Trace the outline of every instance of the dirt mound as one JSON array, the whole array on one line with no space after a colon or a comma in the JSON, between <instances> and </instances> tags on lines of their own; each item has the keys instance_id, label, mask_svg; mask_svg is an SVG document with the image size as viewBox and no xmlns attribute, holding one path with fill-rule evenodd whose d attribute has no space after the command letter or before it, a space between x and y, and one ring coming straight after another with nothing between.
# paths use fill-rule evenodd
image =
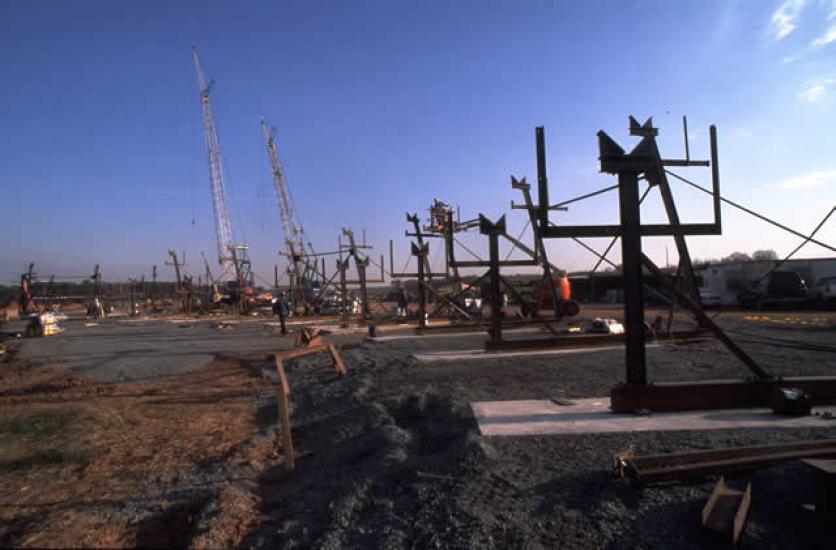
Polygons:
<instances>
[{"instance_id":1,"label":"dirt mound","mask_svg":"<svg viewBox=\"0 0 836 550\"><path fill-rule=\"evenodd\" d=\"M391 361L382 365L373 349L362 347L347 353L351 365L348 378L340 379L323 371L315 358L291 362L288 370L293 408L294 438L299 458L296 471L288 476L279 466L266 470L262 478L262 510L270 517L244 543L270 547L365 547L444 544L471 545L492 538L479 530L463 500L455 498L466 485L466 480L480 473L491 454L487 445L477 436L475 423L468 405L443 396L431 386L405 384L402 375L403 362Z\"/></svg>"}]
</instances>

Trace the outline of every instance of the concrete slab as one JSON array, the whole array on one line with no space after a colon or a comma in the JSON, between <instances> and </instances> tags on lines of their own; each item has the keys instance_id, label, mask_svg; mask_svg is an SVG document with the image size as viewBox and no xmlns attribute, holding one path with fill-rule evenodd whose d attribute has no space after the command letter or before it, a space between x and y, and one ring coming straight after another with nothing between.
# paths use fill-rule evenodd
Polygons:
<instances>
[{"instance_id":1,"label":"concrete slab","mask_svg":"<svg viewBox=\"0 0 836 550\"><path fill-rule=\"evenodd\" d=\"M218 356L267 354L292 346L292 338L272 335L263 325L254 323L239 323L232 330L220 331L213 328L214 323L173 323L166 321L155 321L139 324L129 324L104 320L91 327L82 322L68 322L61 325L68 331L56 336L23 340L19 354L20 358L36 362L65 364L74 375L90 377L103 382L133 382L173 376L199 368Z\"/></svg>"},{"instance_id":2,"label":"concrete slab","mask_svg":"<svg viewBox=\"0 0 836 550\"><path fill-rule=\"evenodd\" d=\"M579 348L563 349L527 350L505 352L487 351L483 349L475 349L418 353L412 355L418 362L444 362L468 360L478 360L549 355L566 355L587 353L606 352L624 349L624 345L613 345L611 346L599 346ZM647 349L659 347L659 344L647 344Z\"/></svg>"},{"instance_id":3,"label":"concrete slab","mask_svg":"<svg viewBox=\"0 0 836 550\"><path fill-rule=\"evenodd\" d=\"M654 413L650 415L620 414L612 413L609 409L609 398L570 399L571 405L561 405L549 400L534 400L475 402L471 404L481 434L487 436L555 435L624 432L758 428L834 428L836 420L826 420L816 416L798 417L787 417L776 415L767 409L744 409ZM816 411L836 414L836 407L816 408Z\"/></svg>"},{"instance_id":4,"label":"concrete slab","mask_svg":"<svg viewBox=\"0 0 836 550\"><path fill-rule=\"evenodd\" d=\"M421 334L405 334L386 336L381 336L373 337L367 336L366 340L379 343L392 341L413 340L443 339L446 338L480 338L484 340L486 336L484 333L474 332L453 332L449 333Z\"/></svg>"},{"instance_id":5,"label":"concrete slab","mask_svg":"<svg viewBox=\"0 0 836 550\"><path fill-rule=\"evenodd\" d=\"M484 340L487 336L486 332L482 331L452 332L433 332L429 331L422 334L409 333L411 334L400 334L388 336L367 337L368 340L376 342L382 342L404 340L424 340L438 338L478 338ZM517 328L513 329L513 334L524 333L543 333L543 328L535 328L527 327L525 328Z\"/></svg>"}]
</instances>

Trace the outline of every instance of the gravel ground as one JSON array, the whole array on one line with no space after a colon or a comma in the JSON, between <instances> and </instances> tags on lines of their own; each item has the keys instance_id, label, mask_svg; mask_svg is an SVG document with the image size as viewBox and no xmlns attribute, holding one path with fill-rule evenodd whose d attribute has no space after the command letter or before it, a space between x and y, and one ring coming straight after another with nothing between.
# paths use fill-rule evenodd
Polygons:
<instances>
[{"instance_id":1,"label":"gravel ground","mask_svg":"<svg viewBox=\"0 0 836 550\"><path fill-rule=\"evenodd\" d=\"M320 547L663 548L713 547L699 528L700 511L714 484L713 479L640 488L612 477L612 455L630 447L639 453L659 453L836 436L836 425L804 430L770 429L623 433L561 436L481 437L469 406L472 401L600 397L624 377L623 351L420 363L411 356L419 352L480 349L485 337L479 334L372 342L353 331L334 329L326 338L343 345L348 376L337 376L326 353L284 362L290 382L297 470L289 475L273 445L277 438L275 370L268 353L292 346L292 338L279 338L270 322L248 320L223 329L211 321L179 324L161 320L134 322L110 320L93 327L68 321L66 334L16 345L4 362L2 398L10 413L75 406L88 412L81 437L95 452L88 467L46 466L0 477L5 484L7 525L0 530L3 545L52 540L70 546ZM741 543L742 548L830 548L836 527L822 524L810 507L815 481L810 467L795 462L729 478L733 486L753 482L751 517ZM836 314L723 314L717 319L771 374L782 375L836 375ZM648 348L649 376L655 380L697 380L747 377L747 370L716 341ZM49 439L37 443L53 447L61 441ZM25 494L26 506L13 502Z\"/></svg>"},{"instance_id":2,"label":"gravel ground","mask_svg":"<svg viewBox=\"0 0 836 550\"><path fill-rule=\"evenodd\" d=\"M700 530L700 512L715 480L638 488L611 475L612 455L629 447L645 454L815 438L836 438L836 426L805 430L763 429L605 434L590 436L541 436L486 438L479 435L468 404L476 400L604 396L615 382L623 379L623 354L617 351L565 356L543 356L429 364L418 363L409 356L416 351L473 348L480 339L469 337L363 343L343 353L350 375L338 379L324 358L310 357L288 362L298 470L288 475L280 464L264 469L260 481L261 523L243 540L246 547L400 547L404 546L604 548L667 547L685 548L713 546ZM749 523L742 541L742 548L830 548L836 528L822 524L808 506L813 497L813 471L799 462L730 477L733 486L753 482L753 500ZM782 375L836 374L836 355L832 348L836 326L832 319L807 323L760 321L732 315L719 317L726 328L747 334L743 345L769 372ZM650 376L657 380L693 380L747 376L746 368L714 341L648 349ZM275 423L274 403L266 404L264 414Z\"/></svg>"}]
</instances>

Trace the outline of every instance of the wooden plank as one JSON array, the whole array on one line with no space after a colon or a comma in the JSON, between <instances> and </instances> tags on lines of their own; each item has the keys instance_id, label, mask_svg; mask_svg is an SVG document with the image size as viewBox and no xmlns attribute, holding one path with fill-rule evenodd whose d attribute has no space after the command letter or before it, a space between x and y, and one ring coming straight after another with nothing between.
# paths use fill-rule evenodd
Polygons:
<instances>
[{"instance_id":1,"label":"wooden plank","mask_svg":"<svg viewBox=\"0 0 836 550\"><path fill-rule=\"evenodd\" d=\"M716 504L720 497L724 492L726 488L724 477L721 476L714 488L702 511L702 519L701 523L704 528L709 521Z\"/></svg>"},{"instance_id":2,"label":"wooden plank","mask_svg":"<svg viewBox=\"0 0 836 550\"><path fill-rule=\"evenodd\" d=\"M742 492L728 487L723 477L721 477L702 511L702 526L725 542L736 544L740 538L747 517L751 499L751 484L748 484L746 490Z\"/></svg>"},{"instance_id":3,"label":"wooden plank","mask_svg":"<svg viewBox=\"0 0 836 550\"><path fill-rule=\"evenodd\" d=\"M751 502L751 483L747 483L747 487L743 494L742 500L734 519L733 532L733 543L737 544L744 528Z\"/></svg>"},{"instance_id":4,"label":"wooden plank","mask_svg":"<svg viewBox=\"0 0 836 550\"><path fill-rule=\"evenodd\" d=\"M296 348L289 350L280 351L276 355L286 360L295 358L327 350L327 345L323 344L302 348Z\"/></svg>"},{"instance_id":5,"label":"wooden plank","mask_svg":"<svg viewBox=\"0 0 836 550\"><path fill-rule=\"evenodd\" d=\"M285 457L285 469L292 472L295 468L295 463L291 429L291 424L288 398L290 391L286 376L283 367L281 359L277 353L275 357L275 362L280 382L280 386L277 393L278 411L281 424L282 447Z\"/></svg>"},{"instance_id":6,"label":"wooden plank","mask_svg":"<svg viewBox=\"0 0 836 550\"><path fill-rule=\"evenodd\" d=\"M335 369L339 374L343 376L347 374L347 370L342 359L341 355L339 350L335 344L329 344L328 349L332 357L334 363Z\"/></svg>"}]
</instances>

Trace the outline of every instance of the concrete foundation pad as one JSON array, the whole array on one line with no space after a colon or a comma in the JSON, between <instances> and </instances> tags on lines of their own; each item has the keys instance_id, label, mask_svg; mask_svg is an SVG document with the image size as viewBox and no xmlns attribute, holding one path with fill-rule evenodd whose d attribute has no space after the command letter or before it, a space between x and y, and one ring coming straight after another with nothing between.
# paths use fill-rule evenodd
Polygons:
<instances>
[{"instance_id":1,"label":"concrete foundation pad","mask_svg":"<svg viewBox=\"0 0 836 550\"><path fill-rule=\"evenodd\" d=\"M717 410L658 413L646 415L614 413L609 410L609 398L570 399L571 404L561 405L549 400L533 400L474 402L471 406L481 434L487 436L551 435L623 432L760 428L831 428L836 426L836 420L826 420L817 416L795 417L779 416L766 409L747 409ZM816 412L836 415L836 407L817 408Z\"/></svg>"},{"instance_id":2,"label":"concrete foundation pad","mask_svg":"<svg viewBox=\"0 0 836 550\"><path fill-rule=\"evenodd\" d=\"M368 337L370 341L380 342L402 340L425 340L435 338L480 338L484 339L488 337L486 332L482 331L436 332L429 331L418 334L400 334L388 336ZM541 333L544 331L539 328L517 328L512 332L517 333L529 332L534 333Z\"/></svg>"},{"instance_id":3,"label":"concrete foundation pad","mask_svg":"<svg viewBox=\"0 0 836 550\"><path fill-rule=\"evenodd\" d=\"M486 335L482 333L474 332L453 332L449 333L426 334L424 335L418 334L405 334L386 336L371 337L367 336L366 339L373 342L381 342L407 340L424 340L440 338L480 338L484 339Z\"/></svg>"},{"instance_id":4,"label":"concrete foundation pad","mask_svg":"<svg viewBox=\"0 0 836 550\"><path fill-rule=\"evenodd\" d=\"M467 360L502 359L502 358L540 356L545 355L565 355L585 353L604 352L624 349L624 345L614 345L610 346L598 346L578 348L558 349L524 350L503 352L487 351L479 349L417 353L411 356L420 362L447 362ZM648 344L647 348L659 347L659 344Z\"/></svg>"}]
</instances>

